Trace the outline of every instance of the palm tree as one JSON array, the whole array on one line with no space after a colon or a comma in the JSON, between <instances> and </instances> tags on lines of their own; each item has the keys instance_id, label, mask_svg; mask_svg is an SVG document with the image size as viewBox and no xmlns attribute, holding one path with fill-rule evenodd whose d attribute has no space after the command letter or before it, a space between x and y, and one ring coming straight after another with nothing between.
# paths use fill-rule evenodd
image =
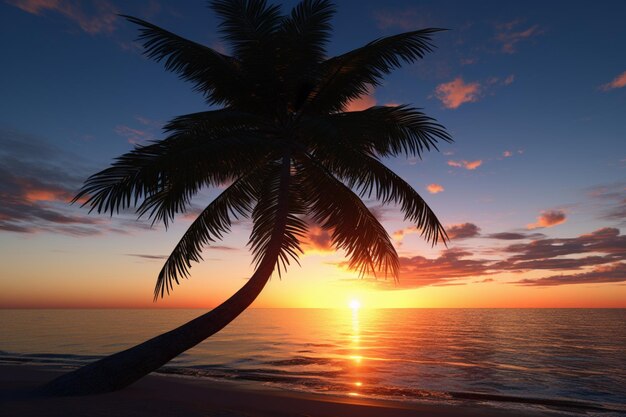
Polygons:
<instances>
[{"instance_id":1,"label":"palm tree","mask_svg":"<svg viewBox=\"0 0 626 417\"><path fill-rule=\"evenodd\" d=\"M57 378L43 387L47 392L62 395L93 394L121 389L155 370L226 326L253 302L276 269L280 275L302 251L300 243L312 222L331 233L333 246L346 252L351 267L366 275L379 271L397 278L400 261L388 234L361 199L374 197L384 204L398 204L406 219L417 225L425 239L434 244L447 238L444 229L428 205L414 189L381 162L381 158L400 155L420 156L425 150L436 149L437 140L452 141L444 128L415 108L404 106L375 106L362 111L347 112L347 104L381 83L382 78L404 62L412 63L432 49L431 36L439 29L424 29L381 38L342 55L327 59L325 47L330 35L334 7L328 0L302 0L289 15L281 15L279 6L266 4L266 0L213 0L209 5L221 20L220 31L232 50L232 57L183 38L138 18L123 16L140 27L146 55L165 64L166 69L193 83L209 105L223 106L219 109L179 116L164 127L168 137L145 146L139 146L118 158L110 167L90 177L75 198L97 212L115 213L133 207L139 215L167 225L176 215L188 209L193 196L202 188L230 184L192 223L163 266L156 283L155 299L169 293L181 277L188 277L191 261L200 261L202 248L227 234L234 219L250 217L253 224L249 244L257 267L251 278L237 293L213 310L180 327L127 350L105 358Z\"/></svg>"}]
</instances>

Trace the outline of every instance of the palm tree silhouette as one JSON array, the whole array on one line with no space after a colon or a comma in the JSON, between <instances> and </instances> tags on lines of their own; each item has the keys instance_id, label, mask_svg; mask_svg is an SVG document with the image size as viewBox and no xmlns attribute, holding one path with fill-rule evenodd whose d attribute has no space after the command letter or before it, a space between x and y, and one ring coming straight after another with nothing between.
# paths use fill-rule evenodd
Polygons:
<instances>
[{"instance_id":1,"label":"palm tree silhouette","mask_svg":"<svg viewBox=\"0 0 626 417\"><path fill-rule=\"evenodd\" d=\"M325 46L330 36L334 6L327 0L303 0L287 15L281 15L279 6L266 4L265 0L213 0L209 5L221 20L220 31L232 50L232 57L183 38L138 18L123 16L140 27L146 55L165 64L166 69L193 83L209 104L223 108L176 117L164 127L169 136L151 144L138 147L118 158L110 167L90 177L75 198L97 212L115 213L133 207L140 215L168 225L177 213L186 211L193 196L202 188L230 184L192 223L163 266L156 283L155 299L169 293L181 277L188 277L191 261L200 261L202 248L226 234L235 218L251 217L253 225L249 242L256 266L254 274L237 293L213 310L180 327L127 350L102 359L53 380L44 387L47 392L62 395L81 395L119 390L155 370L226 326L254 301L276 268L279 274L302 252L300 243L312 221L331 233L333 246L346 252L351 267L365 274L380 271L397 279L399 260L388 233L360 199L374 197L384 204L398 204L406 218L417 226L426 240L434 244L448 237L432 210L413 188L380 162L381 158L403 154L417 156L436 147L437 140L452 141L442 126L416 109L406 106L375 106L362 111L347 112L347 104L381 83L383 77L404 62L411 63L432 50L431 35L439 29L424 29L381 38L342 55L327 59Z\"/></svg>"}]
</instances>

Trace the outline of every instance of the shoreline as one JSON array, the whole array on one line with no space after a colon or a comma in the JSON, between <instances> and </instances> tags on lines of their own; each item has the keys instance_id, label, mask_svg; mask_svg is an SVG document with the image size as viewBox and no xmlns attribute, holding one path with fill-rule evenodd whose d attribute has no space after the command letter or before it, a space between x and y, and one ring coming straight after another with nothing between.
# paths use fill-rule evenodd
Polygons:
<instances>
[{"instance_id":1,"label":"shoreline","mask_svg":"<svg viewBox=\"0 0 626 417\"><path fill-rule=\"evenodd\" d=\"M43 397L32 392L35 388L68 370L44 366L1 364L0 369L0 408L7 417L46 416L134 416L236 417L295 416L307 417L354 416L364 417L383 416L395 417L416 416L455 417L459 416L510 417L551 417L572 415L573 410L539 407L527 408L526 404L502 402L486 403L472 398L432 402L421 401L407 402L310 393L284 390L252 382L203 380L199 378L153 374L118 392L81 397ZM611 415L613 410L607 410L601 414ZM584 411L576 410L579 415L586 415Z\"/></svg>"}]
</instances>

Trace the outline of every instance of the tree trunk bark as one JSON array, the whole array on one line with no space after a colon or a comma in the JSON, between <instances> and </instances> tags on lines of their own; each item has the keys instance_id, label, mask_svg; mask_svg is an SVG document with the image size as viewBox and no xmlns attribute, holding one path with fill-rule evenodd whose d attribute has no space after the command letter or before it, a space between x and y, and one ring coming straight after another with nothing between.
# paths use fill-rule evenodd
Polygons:
<instances>
[{"instance_id":1,"label":"tree trunk bark","mask_svg":"<svg viewBox=\"0 0 626 417\"><path fill-rule=\"evenodd\" d=\"M209 312L173 330L169 331L131 348L109 356L52 380L40 389L44 394L64 396L96 394L120 390L161 367L175 357L198 344L223 328L245 310L258 296L271 276L278 258L284 234L288 210L287 197L290 173L290 158L286 155L283 160L275 226L266 252L253 275L245 285L225 302Z\"/></svg>"}]
</instances>

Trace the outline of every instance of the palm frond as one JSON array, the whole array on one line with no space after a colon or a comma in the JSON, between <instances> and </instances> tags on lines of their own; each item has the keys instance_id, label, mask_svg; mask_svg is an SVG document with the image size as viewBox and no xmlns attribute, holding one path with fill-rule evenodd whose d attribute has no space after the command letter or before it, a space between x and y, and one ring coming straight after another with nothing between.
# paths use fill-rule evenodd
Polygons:
<instances>
[{"instance_id":1,"label":"palm frond","mask_svg":"<svg viewBox=\"0 0 626 417\"><path fill-rule=\"evenodd\" d=\"M319 113L343 111L348 102L368 93L369 87L380 85L383 76L400 67L403 62L410 64L433 50L432 35L443 29L430 28L377 39L360 48L330 59L323 63L320 70L320 80L317 88L310 96L307 108L313 113Z\"/></svg>"},{"instance_id":2,"label":"palm frond","mask_svg":"<svg viewBox=\"0 0 626 417\"><path fill-rule=\"evenodd\" d=\"M434 245L441 241L445 244L448 239L445 229L433 211L422 197L409 184L387 167L373 155L369 155L358 150L340 144L324 149L325 153L317 152L315 156L332 172L340 178L344 180L349 187L358 190L361 196L369 198L373 196L383 204L393 203L398 205L404 214L404 219L413 223L421 233L423 238Z\"/></svg>"},{"instance_id":3,"label":"palm frond","mask_svg":"<svg viewBox=\"0 0 626 417\"><path fill-rule=\"evenodd\" d=\"M264 184L256 198L257 202L252 214L253 226L250 236L249 245L253 254L253 259L257 266L267 252L271 252L270 243L277 240L275 235L279 230L282 234L277 263L279 276L285 270L292 260L298 262L298 256L303 252L299 244L306 232L307 224L301 217L305 210L297 192L298 184L294 182L292 178L290 156L284 156L281 162L276 162L271 165L271 174L266 177ZM285 224L278 224L281 220Z\"/></svg>"},{"instance_id":4,"label":"palm frond","mask_svg":"<svg viewBox=\"0 0 626 417\"><path fill-rule=\"evenodd\" d=\"M349 261L349 267L358 271L362 274L383 271L385 275L390 274L396 279L398 275L399 265L398 257L389 236L384 228L356 194L340 181L311 155L300 153L298 171L300 191L303 200L307 202L308 215L325 229L331 231L332 242L335 247L346 251Z\"/></svg>"},{"instance_id":5,"label":"palm frond","mask_svg":"<svg viewBox=\"0 0 626 417\"><path fill-rule=\"evenodd\" d=\"M176 73L183 79L195 83L195 89L203 93L209 104L233 104L243 99L236 94L245 85L246 79L241 73L240 66L237 60L205 46L186 39L150 23L131 16L121 15L134 24L141 26L139 40L143 42L146 56L158 62L164 61L166 70ZM247 93L244 88L242 93Z\"/></svg>"},{"instance_id":6,"label":"palm frond","mask_svg":"<svg viewBox=\"0 0 626 417\"><path fill-rule=\"evenodd\" d=\"M396 156L402 154L421 157L423 151L438 150L437 143L441 140L447 142L454 141L443 126L417 109L402 105L403 106L377 106L362 111L338 113L320 116L313 116L307 119L303 119L303 131L308 132L312 143L320 141L327 143L333 143L337 141L343 141L353 147L367 151L373 151L380 156Z\"/></svg>"},{"instance_id":7,"label":"palm frond","mask_svg":"<svg viewBox=\"0 0 626 417\"><path fill-rule=\"evenodd\" d=\"M303 0L292 10L291 14L284 19L277 41L277 61L276 70L283 79L284 98L289 112L298 112L313 89L317 80L316 69L326 56L326 45L330 37L331 31L330 21L335 12L334 5L327 0Z\"/></svg>"},{"instance_id":8,"label":"palm frond","mask_svg":"<svg viewBox=\"0 0 626 417\"><path fill-rule=\"evenodd\" d=\"M194 136L176 135L156 143L144 146L140 146L118 158L110 167L89 177L73 201L77 201L86 198L82 205L90 207L90 211L116 213L135 206L140 216L147 214L156 221L162 220L167 227L168 222L176 213L184 211L193 195L203 186L215 186L236 178L263 159L268 152L270 143L262 137L252 134L237 133L230 136L224 136L218 139L208 140Z\"/></svg>"},{"instance_id":9,"label":"palm frond","mask_svg":"<svg viewBox=\"0 0 626 417\"><path fill-rule=\"evenodd\" d=\"M224 40L232 45L235 57L242 60L246 60L250 57L269 52L267 49L271 44L283 18L280 12L280 6L276 5L268 6L266 0L213 0L208 3L221 20L220 29Z\"/></svg>"},{"instance_id":10,"label":"palm frond","mask_svg":"<svg viewBox=\"0 0 626 417\"><path fill-rule=\"evenodd\" d=\"M239 178L209 204L192 223L167 259L158 276L154 292L154 300L170 293L174 283L179 284L179 278L188 278L191 262L199 262L202 258L201 253L203 248L211 242L222 239L223 234L229 233L233 218L248 217L252 209L255 197L259 193L258 189L262 181L264 174L263 169L254 170Z\"/></svg>"},{"instance_id":11,"label":"palm frond","mask_svg":"<svg viewBox=\"0 0 626 417\"><path fill-rule=\"evenodd\" d=\"M213 138L239 131L249 132L251 131L258 132L261 130L267 130L267 121L259 115L227 107L221 109L194 113L183 115L176 117L170 121L164 126L164 130L171 134L182 135L190 137L197 136L195 137Z\"/></svg>"},{"instance_id":12,"label":"palm frond","mask_svg":"<svg viewBox=\"0 0 626 417\"><path fill-rule=\"evenodd\" d=\"M335 7L329 0L303 0L293 9L291 15L283 21L281 35L289 44L288 53L298 57L297 49L304 51L306 59L309 63L316 63L321 61L325 57L326 51L325 47L331 35L331 28L330 21L335 12Z\"/></svg>"}]
</instances>

